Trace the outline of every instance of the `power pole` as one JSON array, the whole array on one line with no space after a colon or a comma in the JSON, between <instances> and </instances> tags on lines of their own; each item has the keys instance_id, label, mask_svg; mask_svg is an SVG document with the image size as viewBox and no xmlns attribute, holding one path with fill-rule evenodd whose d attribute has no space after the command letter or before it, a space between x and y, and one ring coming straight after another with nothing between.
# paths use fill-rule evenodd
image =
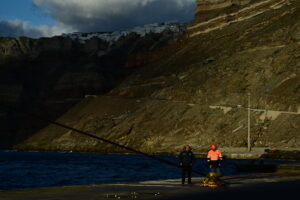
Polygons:
<instances>
[{"instance_id":1,"label":"power pole","mask_svg":"<svg viewBox=\"0 0 300 200\"><path fill-rule=\"evenodd\" d=\"M251 122L250 118L251 120L251 95L252 94L248 93L248 151L251 152L251 132L250 130Z\"/></svg>"}]
</instances>

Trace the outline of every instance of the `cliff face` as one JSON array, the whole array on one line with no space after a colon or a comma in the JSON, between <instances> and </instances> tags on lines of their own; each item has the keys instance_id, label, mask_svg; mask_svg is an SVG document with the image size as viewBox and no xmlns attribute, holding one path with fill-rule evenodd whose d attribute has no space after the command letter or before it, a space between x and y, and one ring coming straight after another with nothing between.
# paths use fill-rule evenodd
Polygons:
<instances>
[{"instance_id":1,"label":"cliff face","mask_svg":"<svg viewBox=\"0 0 300 200\"><path fill-rule=\"evenodd\" d=\"M66 112L69 108L81 100L87 95L100 95L106 93L119 84L134 68L143 66L160 59L179 48L180 48L180 40L185 32L185 28L181 25L176 23L161 25L162 24L153 25L149 28L159 29L160 31L146 33L141 30L134 32L127 31L126 34L118 33L108 33L74 34L70 36L64 36L49 38L32 39L28 38L0 38L0 130L0 148L8 148L23 141L41 128L48 124L25 116L14 111L9 107L16 107L22 110L26 110L49 118L54 119ZM168 51L162 52L162 49L168 49Z\"/></svg>"},{"instance_id":2,"label":"cliff face","mask_svg":"<svg viewBox=\"0 0 300 200\"><path fill-rule=\"evenodd\" d=\"M260 2L261 0L252 1L250 0L196 0L197 7L196 8L195 14L195 18L193 22L194 23L204 22L210 20L210 19L221 15L230 14L241 9L242 8L246 6L252 2Z\"/></svg>"},{"instance_id":3,"label":"cliff face","mask_svg":"<svg viewBox=\"0 0 300 200\"><path fill-rule=\"evenodd\" d=\"M197 5L196 14L196 15L200 15L208 11L216 11L216 10L228 8L234 6L243 6L248 4L252 1L250 0L196 0ZM252 2L254 2L253 0ZM256 2L258 2L257 0Z\"/></svg>"},{"instance_id":4,"label":"cliff face","mask_svg":"<svg viewBox=\"0 0 300 200\"><path fill-rule=\"evenodd\" d=\"M183 144L191 144L196 152L207 147L214 142L221 147L247 147L247 119L248 93L251 93L251 137L253 146L269 148L297 148L300 144L300 13L300 1L272 0L252 1L199 1L198 13L195 19L189 26L189 39L175 52L160 60L143 68L134 69L131 74L105 96L84 99L57 120L60 122L76 128L146 152L156 153L163 152L176 152L181 149ZM50 125L15 148L25 150L31 149L39 150L123 152L113 146L78 135L74 132ZM208 13L206 21L201 19L202 9L204 14Z\"/></svg>"},{"instance_id":5,"label":"cliff face","mask_svg":"<svg viewBox=\"0 0 300 200\"><path fill-rule=\"evenodd\" d=\"M189 35L192 37L201 34L210 32L219 29L221 29L234 23L241 22L262 14L268 12L274 11L283 7L290 4L290 0L197 0L197 6L195 18L190 24L189 28Z\"/></svg>"}]
</instances>

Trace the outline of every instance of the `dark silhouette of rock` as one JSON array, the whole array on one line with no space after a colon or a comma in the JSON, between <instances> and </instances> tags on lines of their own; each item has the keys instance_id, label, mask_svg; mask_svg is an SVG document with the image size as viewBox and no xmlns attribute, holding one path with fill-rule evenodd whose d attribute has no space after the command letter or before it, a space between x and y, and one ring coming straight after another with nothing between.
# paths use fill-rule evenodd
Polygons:
<instances>
[{"instance_id":1,"label":"dark silhouette of rock","mask_svg":"<svg viewBox=\"0 0 300 200\"><path fill-rule=\"evenodd\" d=\"M149 27L141 28L132 32L128 31L123 36L111 41L102 38L103 33L92 33L67 35L49 38L32 39L23 37L17 38L0 38L0 95L1 99L0 114L0 118L2 122L0 125L0 148L8 148L23 141L37 131L48 124L43 122L18 113L13 108L29 111L49 118L54 119L65 113L68 109L83 99L85 95L100 95L105 94L115 87L130 74L130 68L141 67L158 60L176 50L180 45L174 47L173 43L179 42L185 32L185 27L177 22L172 22L168 24L156 24ZM116 33L112 33L111 37L116 35ZM168 51L163 51L163 49L171 49ZM142 32L147 28L148 32ZM155 32L151 32L152 28Z\"/></svg>"}]
</instances>

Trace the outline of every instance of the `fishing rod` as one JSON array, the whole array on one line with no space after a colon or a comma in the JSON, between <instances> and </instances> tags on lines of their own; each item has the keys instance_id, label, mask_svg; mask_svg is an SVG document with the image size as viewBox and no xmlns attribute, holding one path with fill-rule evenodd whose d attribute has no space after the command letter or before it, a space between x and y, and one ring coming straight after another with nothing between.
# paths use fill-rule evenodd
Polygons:
<instances>
[{"instance_id":1,"label":"fishing rod","mask_svg":"<svg viewBox=\"0 0 300 200\"><path fill-rule=\"evenodd\" d=\"M132 148L112 141L95 135L82 131L77 129L58 122L53 120L48 119L48 118L31 113L24 111L13 109L14 110L17 112L22 113L26 115L37 119L43 121L47 122L66 129L71 130L77 133L94 139L99 140L103 142L108 143L115 146L125 149L134 153L139 154L152 159L178 168L182 168L182 167L175 163L165 159L157 157L157 156L149 154L143 152ZM206 174L200 171L192 170L194 173L199 175L206 176Z\"/></svg>"}]
</instances>

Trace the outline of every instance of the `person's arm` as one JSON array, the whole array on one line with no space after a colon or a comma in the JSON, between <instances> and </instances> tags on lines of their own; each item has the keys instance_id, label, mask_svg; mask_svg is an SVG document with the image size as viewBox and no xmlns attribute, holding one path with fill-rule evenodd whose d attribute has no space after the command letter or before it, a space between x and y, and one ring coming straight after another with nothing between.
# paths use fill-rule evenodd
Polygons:
<instances>
[{"instance_id":1,"label":"person's arm","mask_svg":"<svg viewBox=\"0 0 300 200\"><path fill-rule=\"evenodd\" d=\"M223 159L223 157L221 151L218 152L219 156L219 167L221 167L221 163Z\"/></svg>"},{"instance_id":2,"label":"person's arm","mask_svg":"<svg viewBox=\"0 0 300 200\"><path fill-rule=\"evenodd\" d=\"M210 152L209 150L207 157L207 162L209 166L210 168L211 166L211 157Z\"/></svg>"},{"instance_id":3,"label":"person's arm","mask_svg":"<svg viewBox=\"0 0 300 200\"><path fill-rule=\"evenodd\" d=\"M223 156L221 151L219 151L219 160L222 161L223 160Z\"/></svg>"},{"instance_id":4,"label":"person's arm","mask_svg":"<svg viewBox=\"0 0 300 200\"><path fill-rule=\"evenodd\" d=\"M179 165L182 166L183 165L182 162L182 152L181 152L178 157L179 161Z\"/></svg>"}]
</instances>

